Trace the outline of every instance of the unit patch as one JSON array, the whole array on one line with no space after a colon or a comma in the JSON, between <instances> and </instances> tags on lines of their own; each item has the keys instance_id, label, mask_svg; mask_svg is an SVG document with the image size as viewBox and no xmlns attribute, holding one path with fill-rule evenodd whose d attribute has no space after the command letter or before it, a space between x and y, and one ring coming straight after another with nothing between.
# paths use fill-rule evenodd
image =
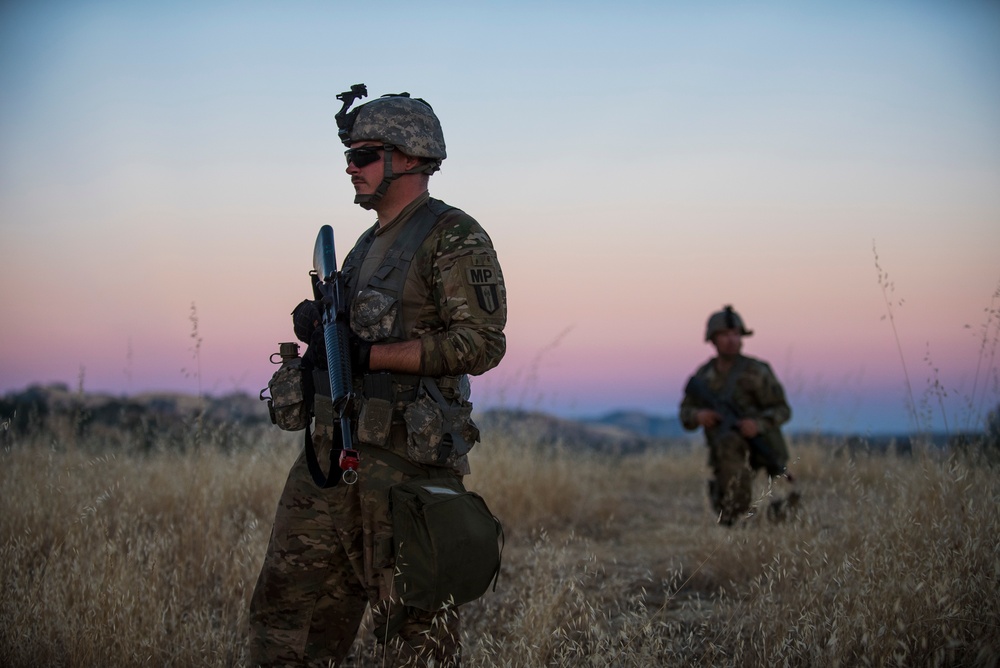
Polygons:
<instances>
[{"instance_id":1,"label":"unit patch","mask_svg":"<svg viewBox=\"0 0 1000 668\"><path fill-rule=\"evenodd\" d=\"M497 288L498 282L498 273L490 259L483 258L483 264L466 268L466 277L469 284L474 287L479 306L484 312L492 314L500 307Z\"/></svg>"}]
</instances>

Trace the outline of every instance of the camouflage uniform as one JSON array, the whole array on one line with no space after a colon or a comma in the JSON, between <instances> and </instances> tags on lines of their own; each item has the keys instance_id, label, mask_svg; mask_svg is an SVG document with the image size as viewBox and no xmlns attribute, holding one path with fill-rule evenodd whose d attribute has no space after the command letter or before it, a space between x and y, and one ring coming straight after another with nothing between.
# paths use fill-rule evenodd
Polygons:
<instances>
[{"instance_id":1,"label":"camouflage uniform","mask_svg":"<svg viewBox=\"0 0 1000 668\"><path fill-rule=\"evenodd\" d=\"M736 406L740 417L755 419L761 436L780 435L780 426L790 419L791 412L782 387L768 364L755 358L739 355L728 373L722 375L717 369L717 357L704 364L695 373L715 395L721 395L729 384L732 388L732 399ZM713 506L723 524L731 524L750 509L753 477L756 471L766 465L752 453L749 442L734 429L724 430L718 425L704 430L709 450L709 463L714 473L714 479L710 483L710 495ZM697 412L708 407L686 392L681 404L679 417L684 427L690 431L698 428ZM740 374L730 382L728 376L734 372ZM787 462L787 450L782 454Z\"/></svg>"},{"instance_id":2,"label":"camouflage uniform","mask_svg":"<svg viewBox=\"0 0 1000 668\"><path fill-rule=\"evenodd\" d=\"M419 396L418 378L392 374L394 397L391 424L385 443L357 443L361 461L358 483L318 490L308 471L303 453L294 464L281 497L266 557L251 603L251 664L256 665L325 665L343 661L355 639L366 605L371 605L376 635L390 655L388 665L458 665L460 651L458 609L450 606L434 614L403 606L393 589L394 557L388 487L416 477L464 476L469 470L466 456L449 461L447 468L412 461L412 433L408 440L407 411ZM364 259L348 257L343 265L352 293L351 326L356 336L375 343L420 339L422 378L433 378L446 399L467 404L465 374L480 374L497 365L505 352L506 292L491 240L475 220L458 209L450 208L425 194L406 207L393 222L365 233L374 235ZM412 257L399 304L374 296L370 285L392 263L385 259L395 240L418 216L428 216L428 209L442 212ZM333 428L317 416L315 440L322 462L333 441ZM355 390L364 398L365 378L355 377Z\"/></svg>"}]
</instances>

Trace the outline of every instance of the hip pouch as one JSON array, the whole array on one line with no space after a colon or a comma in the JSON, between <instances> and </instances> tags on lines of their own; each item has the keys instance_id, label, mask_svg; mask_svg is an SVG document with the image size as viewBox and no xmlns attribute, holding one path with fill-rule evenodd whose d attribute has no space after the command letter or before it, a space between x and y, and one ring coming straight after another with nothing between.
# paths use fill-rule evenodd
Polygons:
<instances>
[{"instance_id":1,"label":"hip pouch","mask_svg":"<svg viewBox=\"0 0 1000 668\"><path fill-rule=\"evenodd\" d=\"M501 523L490 511L482 497L465 489L460 478L414 479L389 488L396 558L395 573L395 587L404 605L435 612L445 605L460 605L480 597L489 589L491 582L495 591L501 560L503 532Z\"/></svg>"},{"instance_id":2,"label":"hip pouch","mask_svg":"<svg viewBox=\"0 0 1000 668\"><path fill-rule=\"evenodd\" d=\"M471 416L473 404L458 395L453 400L445 399L433 378L421 378L417 399L405 409L404 418L407 428L407 457L414 462L456 469L460 459L467 454L480 438L480 433Z\"/></svg>"}]
</instances>

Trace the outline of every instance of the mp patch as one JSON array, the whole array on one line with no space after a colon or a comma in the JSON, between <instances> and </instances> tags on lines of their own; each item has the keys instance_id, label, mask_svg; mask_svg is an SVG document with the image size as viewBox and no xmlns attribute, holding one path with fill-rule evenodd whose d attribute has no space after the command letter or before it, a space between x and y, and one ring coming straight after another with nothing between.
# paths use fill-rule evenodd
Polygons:
<instances>
[{"instance_id":1,"label":"mp patch","mask_svg":"<svg viewBox=\"0 0 1000 668\"><path fill-rule=\"evenodd\" d=\"M497 288L498 282L498 273L491 260L487 258L476 258L478 265L465 268L467 281L474 288L479 306L486 313L493 314L500 306Z\"/></svg>"}]
</instances>

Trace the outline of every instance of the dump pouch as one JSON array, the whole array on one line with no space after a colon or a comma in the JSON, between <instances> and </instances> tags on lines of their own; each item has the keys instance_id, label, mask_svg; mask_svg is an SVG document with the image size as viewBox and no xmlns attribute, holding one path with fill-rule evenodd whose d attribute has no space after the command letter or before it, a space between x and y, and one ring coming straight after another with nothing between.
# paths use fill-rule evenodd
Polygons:
<instances>
[{"instance_id":1,"label":"dump pouch","mask_svg":"<svg viewBox=\"0 0 1000 668\"><path fill-rule=\"evenodd\" d=\"M490 511L482 497L465 489L459 477L416 479L390 487L390 498L395 550L395 586L404 605L435 612L444 605L459 605L478 598L488 590L492 581L495 588L501 562L503 531L501 523Z\"/></svg>"}]
</instances>

